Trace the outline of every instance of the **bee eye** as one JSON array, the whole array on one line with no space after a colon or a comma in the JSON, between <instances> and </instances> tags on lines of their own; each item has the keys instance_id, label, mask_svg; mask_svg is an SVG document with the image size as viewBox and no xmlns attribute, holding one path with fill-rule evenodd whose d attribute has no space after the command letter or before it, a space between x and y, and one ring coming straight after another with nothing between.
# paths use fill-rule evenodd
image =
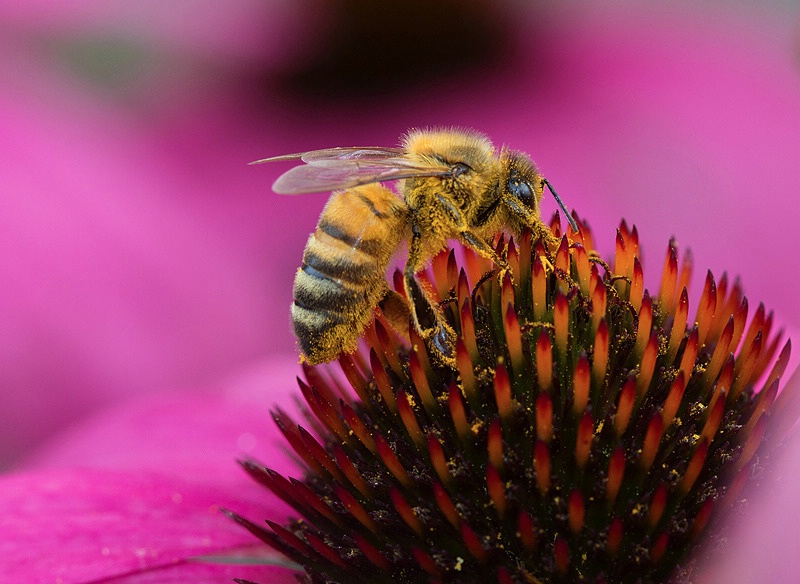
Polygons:
<instances>
[{"instance_id":1,"label":"bee eye","mask_svg":"<svg viewBox=\"0 0 800 584\"><path fill-rule=\"evenodd\" d=\"M527 207L534 207L534 199L533 190L531 186L528 182L522 181L516 176L511 176L507 182L507 189L510 194L523 202Z\"/></svg>"}]
</instances>

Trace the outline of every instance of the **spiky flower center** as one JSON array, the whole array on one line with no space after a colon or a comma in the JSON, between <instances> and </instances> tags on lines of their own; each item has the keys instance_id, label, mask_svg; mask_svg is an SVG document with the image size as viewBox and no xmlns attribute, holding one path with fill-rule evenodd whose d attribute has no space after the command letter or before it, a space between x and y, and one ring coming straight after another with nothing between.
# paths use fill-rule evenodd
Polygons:
<instances>
[{"instance_id":1,"label":"spiky flower center","mask_svg":"<svg viewBox=\"0 0 800 584\"><path fill-rule=\"evenodd\" d=\"M305 478L291 481L251 460L242 463L249 473L294 507L302 517L284 525L269 521L269 530L238 517L250 530L304 567L303 581L316 583L515 582L666 582L696 546L710 519L735 501L750 472L766 429L765 421L788 358L788 342L776 360L780 335L772 335L772 317L760 305L748 322L748 304L738 284L708 276L694 316L690 318L687 288L692 265L670 243L658 296L652 296L644 289L637 234L623 223L618 232L612 266L598 259L587 227L563 237L556 252L544 249L526 234L517 242L498 238L497 249L512 268L502 282L487 276L493 266L463 249L464 267L459 269L454 252L438 256L422 278L438 296L449 324L458 332L455 366L437 364L413 329L410 345L392 334L379 316L367 333L366 351L339 359L345 379L326 368L305 368L301 389L308 406L307 429L278 409L273 418L305 467ZM561 237L557 220L552 232Z\"/></svg>"}]
</instances>

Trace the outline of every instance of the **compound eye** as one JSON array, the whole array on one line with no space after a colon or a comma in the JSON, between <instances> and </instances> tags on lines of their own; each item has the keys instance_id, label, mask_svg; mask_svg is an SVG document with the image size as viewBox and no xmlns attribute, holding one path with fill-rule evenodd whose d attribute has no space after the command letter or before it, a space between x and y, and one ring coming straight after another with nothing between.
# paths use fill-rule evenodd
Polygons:
<instances>
[{"instance_id":1,"label":"compound eye","mask_svg":"<svg viewBox=\"0 0 800 584\"><path fill-rule=\"evenodd\" d=\"M521 201L528 207L533 208L535 204L533 188L528 182L521 180L517 174L513 173L509 178L507 182L507 188L509 193Z\"/></svg>"}]
</instances>

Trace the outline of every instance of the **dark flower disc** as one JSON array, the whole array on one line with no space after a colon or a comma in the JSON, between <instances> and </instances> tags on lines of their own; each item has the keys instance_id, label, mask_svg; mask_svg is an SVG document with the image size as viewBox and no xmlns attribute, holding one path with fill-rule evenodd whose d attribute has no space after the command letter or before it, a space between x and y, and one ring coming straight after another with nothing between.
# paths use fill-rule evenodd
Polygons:
<instances>
[{"instance_id":1,"label":"dark flower disc","mask_svg":"<svg viewBox=\"0 0 800 584\"><path fill-rule=\"evenodd\" d=\"M679 262L676 246L670 242L658 294L645 290L636 228L619 227L613 261L606 263L596 253L588 227L562 235L557 217L550 227L562 241L557 250L545 250L525 233L519 241L497 237L497 251L512 267L501 282L492 273L492 265L461 247L439 255L418 279L433 292L458 338L451 364L439 362L412 329L410 341L395 334L380 313L366 333L363 351L340 359L341 373L331 367L305 367L301 388L308 412L300 425L282 410L273 411L274 419L304 468L303 479L288 479L252 460L243 461L243 468L296 510L300 517L285 523L270 521L263 527L234 514L235 519L304 568L300 581L316 583L497 583L663 582L688 578L690 552L698 548L708 524L737 502L770 437L767 423L789 355L762 304L752 312L738 282L716 281L709 271L696 310L690 311L687 287L692 267L689 255Z\"/></svg>"}]
</instances>

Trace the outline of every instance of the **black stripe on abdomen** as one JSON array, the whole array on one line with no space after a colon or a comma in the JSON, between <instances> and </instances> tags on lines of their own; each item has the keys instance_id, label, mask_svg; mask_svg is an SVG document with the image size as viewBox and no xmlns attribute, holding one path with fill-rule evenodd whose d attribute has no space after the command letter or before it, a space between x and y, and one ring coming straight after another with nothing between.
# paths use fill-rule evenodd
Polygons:
<instances>
[{"instance_id":1,"label":"black stripe on abdomen","mask_svg":"<svg viewBox=\"0 0 800 584\"><path fill-rule=\"evenodd\" d=\"M331 274L331 265L323 262L315 254L307 252L306 259L295 278L294 287L294 304L300 308L312 311L322 310L337 314L349 311L362 304L366 301L366 282L350 281L345 278L341 278L341 273Z\"/></svg>"},{"instance_id":2,"label":"black stripe on abdomen","mask_svg":"<svg viewBox=\"0 0 800 584\"><path fill-rule=\"evenodd\" d=\"M294 302L298 307L313 311L320 310L335 312L341 312L346 311L363 302L364 295L359 289L347 288L329 280L321 281L308 281L298 276L295 281L294 292Z\"/></svg>"},{"instance_id":3,"label":"black stripe on abdomen","mask_svg":"<svg viewBox=\"0 0 800 584\"><path fill-rule=\"evenodd\" d=\"M384 246L383 241L362 239L362 233L357 236L352 235L343 229L338 225L322 218L317 227L324 234L344 244L368 255L373 257L380 254Z\"/></svg>"},{"instance_id":4,"label":"black stripe on abdomen","mask_svg":"<svg viewBox=\"0 0 800 584\"><path fill-rule=\"evenodd\" d=\"M332 258L326 258L312 250L307 248L305 252L301 269L309 275L320 280L343 281L360 284L370 280L375 277L375 268L374 261L367 263L355 263L349 256L342 254L331 254Z\"/></svg>"}]
</instances>

